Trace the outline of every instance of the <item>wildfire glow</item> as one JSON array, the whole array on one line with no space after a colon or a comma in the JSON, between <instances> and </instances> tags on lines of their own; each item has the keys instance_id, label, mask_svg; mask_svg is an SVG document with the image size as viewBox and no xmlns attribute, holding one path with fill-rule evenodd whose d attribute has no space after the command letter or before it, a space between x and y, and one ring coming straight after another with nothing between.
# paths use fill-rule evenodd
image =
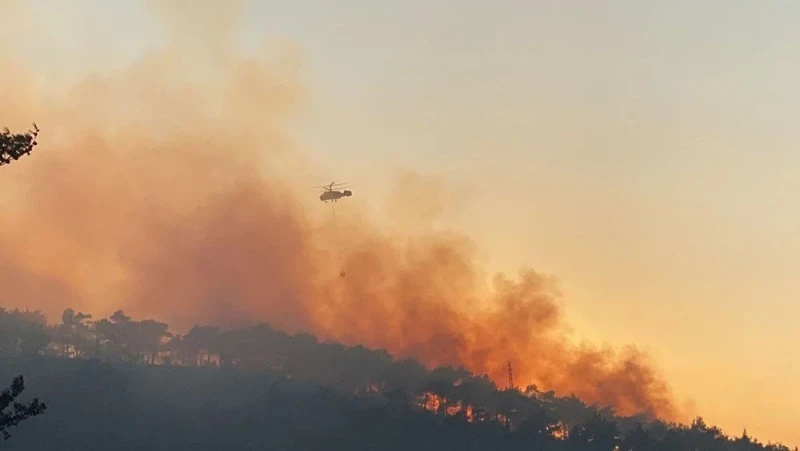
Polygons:
<instances>
[{"instance_id":1,"label":"wildfire glow","mask_svg":"<svg viewBox=\"0 0 800 451\"><path fill-rule=\"evenodd\" d=\"M306 186L314 185L303 154L283 135L284 123L302 104L305 94L297 79L297 56L288 51L277 65L240 57L224 46L235 29L236 8L220 8L213 2L192 2L190 7L167 1L154 11L170 26L174 40L115 73L88 78L62 97L51 98L23 81L35 79L23 59L6 53L0 81L8 88L0 123L13 127L36 120L42 127L39 154L5 171L0 187L5 207L0 214L1 283L11 307L41 308L52 320L65 308L108 313L120 308L139 317L155 317L183 331L195 324L238 325L264 321L289 332L309 331L324 339L387 349L396 357L415 357L428 366L460 365L504 384L507 360L513 361L516 380L617 407L621 413L649 412L671 420L679 416L666 384L636 349L611 350L572 345L565 330L558 295L550 278L526 268L515 277L497 275L487 287L484 268L479 267L473 242L463 234L433 230L429 223L414 224L413 230L378 228L354 203L335 225ZM401 217L429 220L441 199L437 184L424 177L405 174L401 189L418 193L413 199L395 195L386 201ZM424 401L431 408L472 414L469 406L447 406L445 400L434 398ZM187 17L195 18L208 34L188 39ZM342 249L344 279L332 248ZM184 14L183 7L209 14ZM217 20L221 10L234 19ZM214 50L214 56L200 51L204 46Z\"/></svg>"}]
</instances>

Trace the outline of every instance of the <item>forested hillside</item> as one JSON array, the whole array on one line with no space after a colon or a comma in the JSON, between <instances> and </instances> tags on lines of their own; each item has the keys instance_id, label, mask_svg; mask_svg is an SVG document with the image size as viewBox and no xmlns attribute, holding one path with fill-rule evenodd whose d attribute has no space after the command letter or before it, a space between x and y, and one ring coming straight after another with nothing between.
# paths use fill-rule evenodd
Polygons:
<instances>
[{"instance_id":1,"label":"forested hillside","mask_svg":"<svg viewBox=\"0 0 800 451\"><path fill-rule=\"evenodd\" d=\"M48 411L16 427L10 440L0 445L10 450L257 449L357 450L361 449L602 450L622 449L651 450L789 450L781 445L765 445L745 434L733 437L697 418L689 425L668 424L655 418L616 416L611 408L587 405L574 397L561 397L543 387L499 388L488 377L472 374L462 368L426 368L411 360L396 360L385 351L320 342L310 334L289 335L266 325L230 330L198 325L183 336L170 333L168 325L154 320L136 320L119 311L107 318L94 320L90 315L66 309L59 323L49 325L40 312L0 310L0 378L10 383L14 375L24 374L29 396L36 396L48 404Z\"/></svg>"}]
</instances>

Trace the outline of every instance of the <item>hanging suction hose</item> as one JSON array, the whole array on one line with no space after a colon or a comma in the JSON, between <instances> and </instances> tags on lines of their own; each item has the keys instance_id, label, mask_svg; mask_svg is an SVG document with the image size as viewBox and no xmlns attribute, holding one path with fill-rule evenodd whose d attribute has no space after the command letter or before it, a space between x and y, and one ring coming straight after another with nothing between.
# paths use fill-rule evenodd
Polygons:
<instances>
[{"instance_id":1,"label":"hanging suction hose","mask_svg":"<svg viewBox=\"0 0 800 451\"><path fill-rule=\"evenodd\" d=\"M331 203L333 221L334 233L334 238L337 256L339 261L340 268L341 268L339 276L343 278L345 274L343 267L343 258L341 252L340 244L339 239L338 225L337 221L335 208L336 202Z\"/></svg>"}]
</instances>

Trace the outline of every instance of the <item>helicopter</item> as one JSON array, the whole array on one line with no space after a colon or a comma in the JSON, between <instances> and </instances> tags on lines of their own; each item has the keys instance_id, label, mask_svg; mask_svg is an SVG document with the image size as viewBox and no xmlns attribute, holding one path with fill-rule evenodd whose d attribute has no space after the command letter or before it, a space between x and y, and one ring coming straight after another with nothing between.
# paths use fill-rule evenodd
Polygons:
<instances>
[{"instance_id":1,"label":"helicopter","mask_svg":"<svg viewBox=\"0 0 800 451\"><path fill-rule=\"evenodd\" d=\"M346 197L350 197L353 193L349 190L344 190L342 191L334 190L334 185L338 188L342 188L343 183L337 184L333 182L329 185L321 186L317 186L314 188L321 188L325 190L319 197L320 200L327 203L329 201L337 202L339 198Z\"/></svg>"}]
</instances>

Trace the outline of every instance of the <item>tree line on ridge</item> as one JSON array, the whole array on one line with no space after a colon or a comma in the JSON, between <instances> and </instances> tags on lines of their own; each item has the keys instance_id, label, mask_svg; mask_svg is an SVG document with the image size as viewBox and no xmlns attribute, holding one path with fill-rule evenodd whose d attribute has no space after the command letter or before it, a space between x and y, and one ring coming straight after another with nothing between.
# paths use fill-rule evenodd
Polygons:
<instances>
[{"instance_id":1,"label":"tree line on ridge","mask_svg":"<svg viewBox=\"0 0 800 451\"><path fill-rule=\"evenodd\" d=\"M291 335L265 324L228 330L210 326L196 326L183 336L170 333L168 324L151 319L135 320L121 311L96 320L90 314L65 309L58 324L49 324L41 311L0 309L0 358L12 358L24 361L39 360L93 361L120 367L153 368L181 368L185 371L215 371L224 374L270 374L319 387L314 403L334 399L341 410L347 411L347 420L333 429L317 428L317 441L309 449L339 449L324 447L345 443L352 449L358 449L361 443L383 441L405 420L408 428L418 428L438 437L433 443L446 437L456 441L471 436L472 444L483 443L483 449L528 449L577 450L590 449L651 450L790 450L781 444L764 444L744 433L739 437L730 436L698 417L688 425L672 424L644 414L631 417L619 416L608 406L587 405L575 396L560 396L532 385L519 389L500 388L486 376L473 374L463 368L442 367L429 369L411 359L395 359L386 351L322 341L307 333ZM368 405L362 407L358 400L371 399Z\"/></svg>"}]
</instances>

